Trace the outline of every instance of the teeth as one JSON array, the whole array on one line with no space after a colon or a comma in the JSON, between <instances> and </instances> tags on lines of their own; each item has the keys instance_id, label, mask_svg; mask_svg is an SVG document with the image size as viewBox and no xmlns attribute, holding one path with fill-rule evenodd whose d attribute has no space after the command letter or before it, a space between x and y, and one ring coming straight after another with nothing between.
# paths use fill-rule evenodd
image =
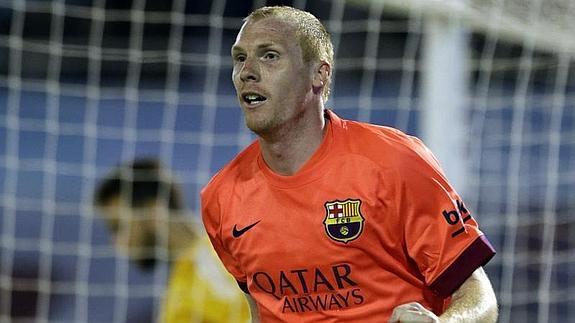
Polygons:
<instances>
[{"instance_id":1,"label":"teeth","mask_svg":"<svg viewBox=\"0 0 575 323\"><path fill-rule=\"evenodd\" d=\"M255 95L247 95L246 98L251 101L257 100L259 96Z\"/></svg>"},{"instance_id":2,"label":"teeth","mask_svg":"<svg viewBox=\"0 0 575 323\"><path fill-rule=\"evenodd\" d=\"M266 100L266 98L261 96L257 94L246 94L248 95L244 95L244 100L248 103L250 104L256 101L262 101Z\"/></svg>"}]
</instances>

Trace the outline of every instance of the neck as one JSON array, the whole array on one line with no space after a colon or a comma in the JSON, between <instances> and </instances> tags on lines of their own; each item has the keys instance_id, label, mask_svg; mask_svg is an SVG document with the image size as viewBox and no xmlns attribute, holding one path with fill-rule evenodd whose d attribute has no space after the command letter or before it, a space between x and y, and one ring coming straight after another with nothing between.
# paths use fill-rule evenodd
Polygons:
<instances>
[{"instance_id":1,"label":"neck","mask_svg":"<svg viewBox=\"0 0 575 323\"><path fill-rule=\"evenodd\" d=\"M263 158L268 166L277 174L289 176L295 174L312 156L321 144L326 130L325 121L323 115L324 111L321 109L319 116L315 116L306 122L301 122L283 131L278 131L273 137L267 136L260 136L259 140Z\"/></svg>"},{"instance_id":2,"label":"neck","mask_svg":"<svg viewBox=\"0 0 575 323\"><path fill-rule=\"evenodd\" d=\"M177 258L181 253L185 252L188 248L194 244L197 237L197 234L194 229L194 225L184 219L170 221L169 235L168 239L170 258Z\"/></svg>"}]
</instances>

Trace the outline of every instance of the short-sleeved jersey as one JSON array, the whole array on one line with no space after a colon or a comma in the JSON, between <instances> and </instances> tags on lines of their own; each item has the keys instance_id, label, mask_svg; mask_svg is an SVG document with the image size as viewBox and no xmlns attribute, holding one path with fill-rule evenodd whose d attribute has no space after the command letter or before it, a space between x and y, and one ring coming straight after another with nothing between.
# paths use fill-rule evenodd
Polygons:
<instances>
[{"instance_id":1,"label":"short-sleeved jersey","mask_svg":"<svg viewBox=\"0 0 575 323\"><path fill-rule=\"evenodd\" d=\"M255 300L263 322L386 322L395 306L409 302L417 302L440 315L448 304L451 295L475 270L491 259L495 252L461 199L447 181L436 160L420 140L395 129L341 119L330 111L326 111L327 129L320 147L294 176L280 176L272 171L263 160L257 140L215 175L202 192L202 217L211 242L227 269Z\"/></svg>"},{"instance_id":2,"label":"short-sleeved jersey","mask_svg":"<svg viewBox=\"0 0 575 323\"><path fill-rule=\"evenodd\" d=\"M206 239L203 239L181 255L173 265L168 286L164 300L160 322L175 323L208 322L212 323L249 322L250 317L248 304L242 292L238 289L233 277L224 268Z\"/></svg>"}]
</instances>

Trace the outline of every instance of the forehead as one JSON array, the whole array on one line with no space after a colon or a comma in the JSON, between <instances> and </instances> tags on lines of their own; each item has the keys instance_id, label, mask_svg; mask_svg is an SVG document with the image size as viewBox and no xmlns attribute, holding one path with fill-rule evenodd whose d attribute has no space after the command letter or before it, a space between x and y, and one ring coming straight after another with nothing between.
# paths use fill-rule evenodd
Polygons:
<instances>
[{"instance_id":1,"label":"forehead","mask_svg":"<svg viewBox=\"0 0 575 323\"><path fill-rule=\"evenodd\" d=\"M268 17L255 21L251 21L244 23L237 36L235 43L232 47L243 47L256 46L263 44L297 44L294 41L296 37L295 26L292 24L276 17Z\"/></svg>"}]
</instances>

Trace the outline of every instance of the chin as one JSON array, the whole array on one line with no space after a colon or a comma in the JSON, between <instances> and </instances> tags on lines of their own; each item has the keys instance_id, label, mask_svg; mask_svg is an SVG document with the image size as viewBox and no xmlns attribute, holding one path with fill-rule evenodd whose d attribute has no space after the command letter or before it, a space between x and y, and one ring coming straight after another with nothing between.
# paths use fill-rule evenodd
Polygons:
<instances>
[{"instance_id":1,"label":"chin","mask_svg":"<svg viewBox=\"0 0 575 323\"><path fill-rule=\"evenodd\" d=\"M281 126L285 122L281 116L274 114L270 114L266 113L265 115L260 115L260 116L252 114L253 115L245 115L245 123L248 128L253 132L259 135L262 134L267 134L273 131Z\"/></svg>"},{"instance_id":2,"label":"chin","mask_svg":"<svg viewBox=\"0 0 575 323\"><path fill-rule=\"evenodd\" d=\"M271 127L270 126L270 122L267 122L263 120L253 120L253 118L246 118L246 126L253 132L257 134L264 133L268 131Z\"/></svg>"},{"instance_id":3,"label":"chin","mask_svg":"<svg viewBox=\"0 0 575 323\"><path fill-rule=\"evenodd\" d=\"M152 257L148 257L146 258L142 258L135 261L139 269L143 271L149 272L153 270L156 266L158 262L157 258Z\"/></svg>"}]
</instances>

